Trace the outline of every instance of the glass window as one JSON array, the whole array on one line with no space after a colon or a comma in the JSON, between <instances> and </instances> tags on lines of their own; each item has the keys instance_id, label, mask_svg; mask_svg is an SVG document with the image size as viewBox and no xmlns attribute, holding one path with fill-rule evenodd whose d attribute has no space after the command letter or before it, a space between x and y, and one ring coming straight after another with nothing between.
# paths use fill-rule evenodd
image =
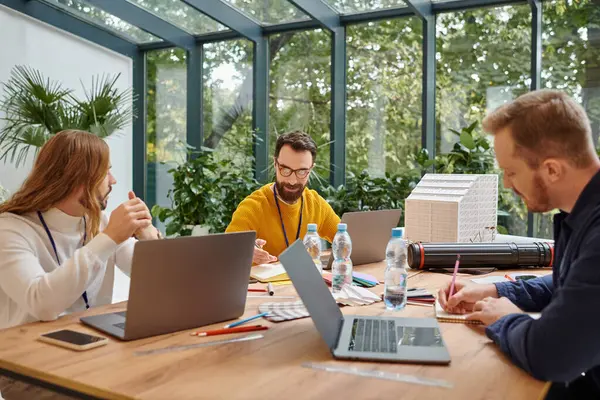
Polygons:
<instances>
[{"instance_id":1,"label":"glass window","mask_svg":"<svg viewBox=\"0 0 600 400\"><path fill-rule=\"evenodd\" d=\"M406 7L406 3L401 0L326 0L324 1L334 8L339 12L343 14L349 14L363 12L374 11L384 9Z\"/></svg>"},{"instance_id":2,"label":"glass window","mask_svg":"<svg viewBox=\"0 0 600 400\"><path fill-rule=\"evenodd\" d=\"M543 9L543 20L542 39L543 43L542 64L542 87L560 90L566 92L584 107L591 123L594 142L597 147L600 131L600 3L589 0L575 2L560 0L544 2ZM534 237L553 238L552 217L558 210L535 216Z\"/></svg>"},{"instance_id":3,"label":"glass window","mask_svg":"<svg viewBox=\"0 0 600 400\"><path fill-rule=\"evenodd\" d=\"M167 198L167 193L173 184L172 176L166 171L186 160L186 150L185 146L186 138L186 59L184 50L174 48L163 50L151 51L147 53L147 192L149 209L155 204L171 207L171 203ZM159 222L159 228L164 228Z\"/></svg>"},{"instance_id":4,"label":"glass window","mask_svg":"<svg viewBox=\"0 0 600 400\"><path fill-rule=\"evenodd\" d=\"M584 0L576 2L569 2L553 0L544 3L542 38L543 42L542 65L542 87L556 89L564 91L573 97L584 107L591 121L594 142L597 146L600 133L600 3L589 0Z\"/></svg>"},{"instance_id":5,"label":"glass window","mask_svg":"<svg viewBox=\"0 0 600 400\"><path fill-rule=\"evenodd\" d=\"M194 8L186 4L180 0L126 0L149 11L171 23L187 31L192 34L200 34L213 32L228 29L211 18L204 15Z\"/></svg>"},{"instance_id":6,"label":"glass window","mask_svg":"<svg viewBox=\"0 0 600 400\"><path fill-rule=\"evenodd\" d=\"M251 18L262 24L268 25L296 21L309 19L310 17L305 14L286 0L224 0Z\"/></svg>"},{"instance_id":7,"label":"glass window","mask_svg":"<svg viewBox=\"0 0 600 400\"><path fill-rule=\"evenodd\" d=\"M253 52L253 44L246 40L234 40L236 41L217 42L204 45L204 75L203 79L204 91L204 146L215 149L217 158L222 157L235 162L237 167L252 170L253 148L252 120L253 80L252 68Z\"/></svg>"},{"instance_id":8,"label":"glass window","mask_svg":"<svg viewBox=\"0 0 600 400\"><path fill-rule=\"evenodd\" d=\"M408 158L416 149L421 147L422 87L422 24L419 18L411 17L351 26L347 27L347 106L346 139L347 171L355 173L367 170L371 176L382 176L387 172L393 174L405 173L409 169Z\"/></svg>"},{"instance_id":9,"label":"glass window","mask_svg":"<svg viewBox=\"0 0 600 400\"><path fill-rule=\"evenodd\" d=\"M271 51L270 88L270 154L273 154L276 139L279 134L294 130L301 130L310 134L318 146L316 165L312 179L328 180L330 175L330 153L331 73L331 37L329 33L319 29L315 30L291 33L285 33L271 36L269 43ZM272 169L272 162L268 165Z\"/></svg>"},{"instance_id":10,"label":"glass window","mask_svg":"<svg viewBox=\"0 0 600 400\"><path fill-rule=\"evenodd\" d=\"M488 112L528 91L531 83L531 10L527 4L440 14L437 18L437 92L436 105L438 133L437 144L437 152L442 155L451 153L460 136L454 133L477 122L473 135L479 138L483 136L479 123ZM512 191L500 194L498 224L507 229L510 234L526 235L526 209L523 203L515 197ZM486 170L470 172L487 173L498 173L487 162ZM472 157L490 156L488 152L472 153L466 149ZM459 163L448 168L455 168L455 172L460 172Z\"/></svg>"},{"instance_id":11,"label":"glass window","mask_svg":"<svg viewBox=\"0 0 600 400\"><path fill-rule=\"evenodd\" d=\"M124 21L113 15L79 0L42 0L48 3L58 7L84 20L108 29L129 40L136 43L142 43L163 41L161 39L139 28Z\"/></svg>"}]
</instances>

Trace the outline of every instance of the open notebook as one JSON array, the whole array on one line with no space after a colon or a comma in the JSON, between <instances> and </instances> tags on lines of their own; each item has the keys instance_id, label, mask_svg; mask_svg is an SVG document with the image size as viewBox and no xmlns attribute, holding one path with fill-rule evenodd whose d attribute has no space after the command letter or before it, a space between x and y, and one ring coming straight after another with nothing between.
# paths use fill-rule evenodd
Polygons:
<instances>
[{"instance_id":1,"label":"open notebook","mask_svg":"<svg viewBox=\"0 0 600 400\"><path fill-rule=\"evenodd\" d=\"M256 266L252 267L250 277L255 279L263 283L270 282L285 281L290 279L281 263L273 263L271 264L263 264Z\"/></svg>"},{"instance_id":2,"label":"open notebook","mask_svg":"<svg viewBox=\"0 0 600 400\"><path fill-rule=\"evenodd\" d=\"M467 314L451 314L445 311L439 303L439 302L436 298L435 307L435 314L437 319L442 322L464 323L469 324L482 324L482 322L473 320L467 320ZM538 319L541 317L541 313L526 313L534 319Z\"/></svg>"}]
</instances>

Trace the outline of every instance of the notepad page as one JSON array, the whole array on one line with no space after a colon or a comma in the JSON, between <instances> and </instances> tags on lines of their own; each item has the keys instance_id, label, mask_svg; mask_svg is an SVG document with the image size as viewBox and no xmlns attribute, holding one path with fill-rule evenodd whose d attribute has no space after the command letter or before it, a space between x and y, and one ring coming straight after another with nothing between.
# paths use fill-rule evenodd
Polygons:
<instances>
[{"instance_id":1,"label":"notepad page","mask_svg":"<svg viewBox=\"0 0 600 400\"><path fill-rule=\"evenodd\" d=\"M478 321L467 320L467 314L453 314L446 312L440 304L436 298L435 307L435 314L437 319L443 322L454 322L461 323L478 324L482 322Z\"/></svg>"},{"instance_id":2,"label":"notepad page","mask_svg":"<svg viewBox=\"0 0 600 400\"><path fill-rule=\"evenodd\" d=\"M443 322L453 322L473 324L482 324L482 321L467 320L467 314L452 314L445 311L442 307L436 298L435 307L435 314L437 319ZM541 317L541 313L525 313L534 319L538 319Z\"/></svg>"},{"instance_id":3,"label":"notepad page","mask_svg":"<svg viewBox=\"0 0 600 400\"><path fill-rule=\"evenodd\" d=\"M277 281L290 280L284 268L281 263L274 263L272 264L263 264L253 267L252 267L250 276L262 282Z\"/></svg>"}]
</instances>

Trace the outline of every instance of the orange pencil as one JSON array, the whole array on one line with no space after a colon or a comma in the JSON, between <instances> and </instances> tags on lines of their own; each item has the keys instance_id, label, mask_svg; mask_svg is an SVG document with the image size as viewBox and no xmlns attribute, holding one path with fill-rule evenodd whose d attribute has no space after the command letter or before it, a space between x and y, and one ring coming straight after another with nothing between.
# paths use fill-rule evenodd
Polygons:
<instances>
[{"instance_id":1,"label":"orange pencil","mask_svg":"<svg viewBox=\"0 0 600 400\"><path fill-rule=\"evenodd\" d=\"M507 274L506 273L504 277L510 281L515 282L517 281L509 275Z\"/></svg>"},{"instance_id":2,"label":"orange pencil","mask_svg":"<svg viewBox=\"0 0 600 400\"><path fill-rule=\"evenodd\" d=\"M249 287L248 292L268 292L268 290L266 289L254 289L250 288Z\"/></svg>"},{"instance_id":3,"label":"orange pencil","mask_svg":"<svg viewBox=\"0 0 600 400\"><path fill-rule=\"evenodd\" d=\"M206 331L200 331L191 333L192 336L200 336L200 337L217 335L234 333L238 333L256 331L267 330L268 328L267 326L257 325L249 326L228 328L224 328Z\"/></svg>"}]
</instances>

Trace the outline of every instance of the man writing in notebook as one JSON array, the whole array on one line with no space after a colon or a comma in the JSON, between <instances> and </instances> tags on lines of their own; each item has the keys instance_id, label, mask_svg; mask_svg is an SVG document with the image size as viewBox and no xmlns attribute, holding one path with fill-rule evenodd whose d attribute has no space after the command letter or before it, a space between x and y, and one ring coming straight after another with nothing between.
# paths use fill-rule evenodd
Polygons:
<instances>
[{"instance_id":1,"label":"man writing in notebook","mask_svg":"<svg viewBox=\"0 0 600 400\"><path fill-rule=\"evenodd\" d=\"M53 136L41 149L30 174L19 190L7 201L0 205L0 329L39 320L53 320L63 313L83 310L92 306L111 303L115 264L127 274L131 266L135 235L139 240L157 239L160 235L152 225L149 210L143 201L130 192L129 200L117 207L109 217L101 211L106 208L109 195L116 181L110 170L109 151L108 145L95 135L80 131L63 131Z\"/></svg>"},{"instance_id":2,"label":"man writing in notebook","mask_svg":"<svg viewBox=\"0 0 600 400\"><path fill-rule=\"evenodd\" d=\"M439 301L446 311L454 313L468 313L468 319L478 320L487 325L486 333L514 363L538 379L554 382L547 398L587 399L600 397L600 320L597 316L600 304L600 163L593 144L590 123L582 107L562 92L544 90L525 94L514 101L501 107L486 117L483 122L484 129L494 135L494 147L499 167L504 171L504 186L514 190L525 202L531 212L547 212L557 208L561 211L554 218L555 253L552 274L531 280L483 285L457 281L455 294L448 298L450 283L439 291ZM523 312L542 312L542 317L536 321Z\"/></svg>"},{"instance_id":3,"label":"man writing in notebook","mask_svg":"<svg viewBox=\"0 0 600 400\"><path fill-rule=\"evenodd\" d=\"M319 236L331 242L335 234L340 220L331 207L316 191L306 189L310 174L315 164L317 148L312 138L306 133L295 131L281 135L277 139L273 161L276 175L275 182L267 184L250 195L240 203L226 232L257 231L257 246L254 251L253 263L258 264L269 263L277 260L277 256L296 240L305 236L308 223L317 223Z\"/></svg>"}]
</instances>

